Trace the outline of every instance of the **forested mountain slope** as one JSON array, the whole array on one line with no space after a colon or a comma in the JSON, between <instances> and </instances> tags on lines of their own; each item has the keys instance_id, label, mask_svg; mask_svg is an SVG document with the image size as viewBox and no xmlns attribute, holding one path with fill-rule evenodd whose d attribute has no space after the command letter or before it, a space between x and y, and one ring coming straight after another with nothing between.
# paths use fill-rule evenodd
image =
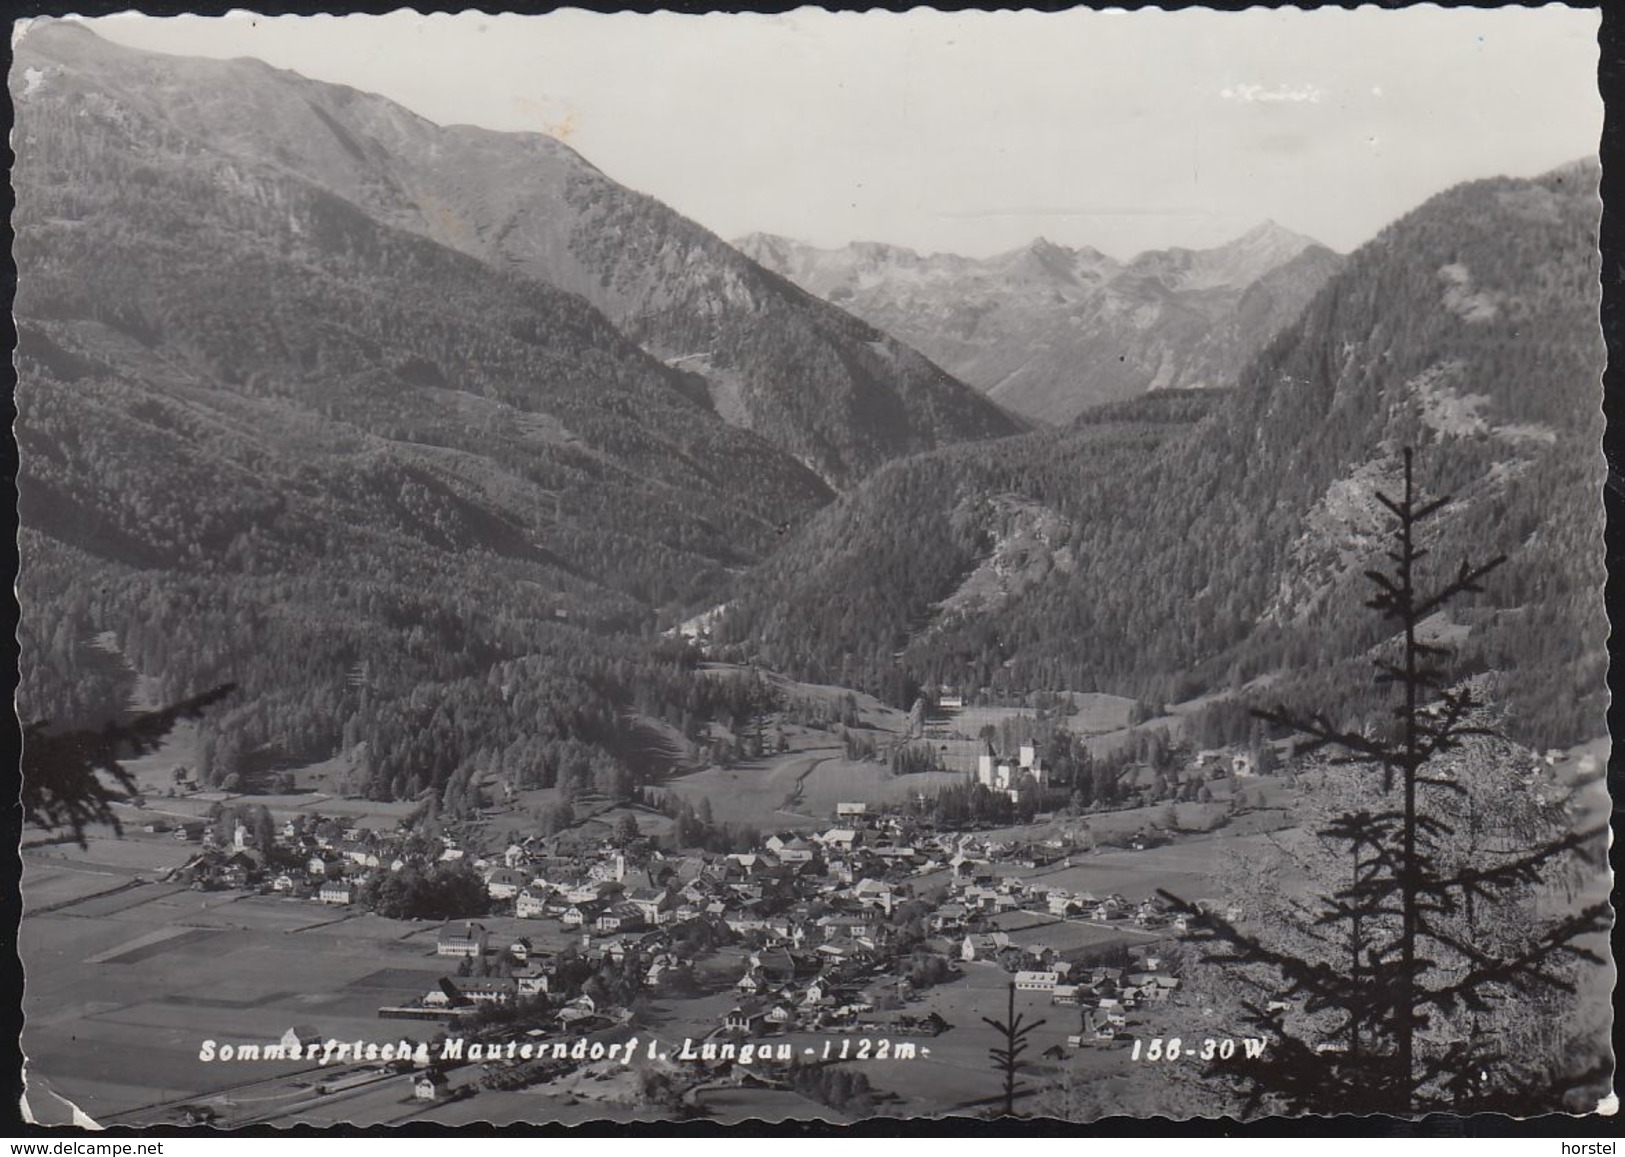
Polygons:
<instances>
[{"instance_id":1,"label":"forested mountain slope","mask_svg":"<svg viewBox=\"0 0 1625 1157\"><path fill-rule=\"evenodd\" d=\"M736 242L744 252L795 283L904 339L1003 406L1042 423L1064 423L1092 405L1137 395L1151 389L1229 386L1249 358L1291 322L1342 261L1332 250L1268 222L1229 243L1207 250L1176 249L1149 251L1123 264L1091 248L1074 249L1041 239L1017 251L981 260L942 254L923 256L902 247L866 243L825 251L785 238L754 234Z\"/></svg>"},{"instance_id":2,"label":"forested mountain slope","mask_svg":"<svg viewBox=\"0 0 1625 1157\"><path fill-rule=\"evenodd\" d=\"M380 753L374 794L433 788L515 743L588 743L612 729L639 632L663 603L698 600L833 495L815 473L757 435L716 420L701 381L641 351L583 299L380 222L285 167L226 154L176 132L165 118L23 61L13 77L18 332L23 717L96 724L121 706L122 689L86 645L104 633L171 698L234 680L243 692L218 723L241 749L280 759L327 758L347 734ZM530 747L535 774L563 749ZM508 694L521 670L525 696Z\"/></svg>"},{"instance_id":3,"label":"forested mountain slope","mask_svg":"<svg viewBox=\"0 0 1625 1157\"><path fill-rule=\"evenodd\" d=\"M972 447L892 467L818 517L743 590L723 635L772 663L810 671L843 665L876 686L912 679L989 687L1103 689L1167 699L1289 671L1274 693L1312 695L1333 688L1352 716L1376 714L1365 655L1375 643L1360 573L1377 547L1375 488L1394 486L1402 447L1416 447L1423 487L1458 498L1430 543L1437 566L1453 569L1464 555L1510 554L1479 603L1438 628L1454 641L1463 670L1497 672L1515 731L1539 744L1593 737L1604 725L1600 375L1605 355L1598 327L1597 166L1589 162L1530 180L1492 179L1459 186L1428 201L1353 254L1292 325L1247 366L1237 388L1184 428L1148 435L1151 396L1119 412L1090 413L1069 432L1001 443L991 455ZM984 615L955 615L955 592L994 550L1006 513L974 504L990 490L1009 495L1002 510L1041 507L1051 565Z\"/></svg>"},{"instance_id":4,"label":"forested mountain slope","mask_svg":"<svg viewBox=\"0 0 1625 1157\"><path fill-rule=\"evenodd\" d=\"M835 485L845 485L890 458L955 441L1008 434L1015 428L1002 412L913 350L766 272L713 235L655 200L619 185L560 142L545 136L437 126L380 97L312 80L250 60L215 61L154 54L115 46L70 23L33 27L17 47L15 73L36 76L34 92L48 101L75 99L107 121L139 123L161 156L204 149L250 166L286 172L340 197L383 224L432 239L500 270L582 295L637 345L696 374L714 413L793 454Z\"/></svg>"}]
</instances>

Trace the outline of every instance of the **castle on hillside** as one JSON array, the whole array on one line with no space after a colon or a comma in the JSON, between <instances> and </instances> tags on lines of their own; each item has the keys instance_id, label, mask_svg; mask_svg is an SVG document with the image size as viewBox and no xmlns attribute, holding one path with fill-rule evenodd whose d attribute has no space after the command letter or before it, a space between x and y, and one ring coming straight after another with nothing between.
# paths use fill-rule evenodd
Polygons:
<instances>
[{"instance_id":1,"label":"castle on hillside","mask_svg":"<svg viewBox=\"0 0 1625 1157\"><path fill-rule=\"evenodd\" d=\"M1034 743L1021 744L1015 762L999 757L989 741L987 752L979 756L974 781L992 790L1007 792L1013 801L1017 798L1018 787L1024 775L1030 775L1039 788L1048 787L1049 774L1039 758Z\"/></svg>"}]
</instances>

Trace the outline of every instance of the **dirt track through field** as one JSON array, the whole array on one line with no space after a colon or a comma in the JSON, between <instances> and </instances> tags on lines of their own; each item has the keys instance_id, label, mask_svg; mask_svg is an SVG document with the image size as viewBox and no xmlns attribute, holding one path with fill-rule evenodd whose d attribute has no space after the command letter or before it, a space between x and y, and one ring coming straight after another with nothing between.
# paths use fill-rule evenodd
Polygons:
<instances>
[{"instance_id":1,"label":"dirt track through field","mask_svg":"<svg viewBox=\"0 0 1625 1157\"><path fill-rule=\"evenodd\" d=\"M794 816L801 815L795 809L803 806L805 781L818 766L837 758L833 755L810 758L805 767L795 777L790 794L786 798L784 805L778 811Z\"/></svg>"}]
</instances>

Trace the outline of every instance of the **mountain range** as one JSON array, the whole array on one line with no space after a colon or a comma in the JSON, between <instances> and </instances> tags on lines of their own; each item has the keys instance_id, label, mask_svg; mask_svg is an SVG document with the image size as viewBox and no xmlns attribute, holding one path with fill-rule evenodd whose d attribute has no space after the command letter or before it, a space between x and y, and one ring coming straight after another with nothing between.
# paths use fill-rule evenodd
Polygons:
<instances>
[{"instance_id":1,"label":"mountain range","mask_svg":"<svg viewBox=\"0 0 1625 1157\"><path fill-rule=\"evenodd\" d=\"M1205 250L1179 248L1146 252L1122 263L1092 248L1068 248L1041 238L1021 249L982 260L943 254L925 256L898 246L862 242L831 251L759 232L735 241L738 249L807 290L902 338L1012 412L1044 424L1064 424L1089 407L1156 389L1230 386L1247 360L1293 320L1342 262L1337 254L1308 238L1268 221L1228 244Z\"/></svg>"},{"instance_id":2,"label":"mountain range","mask_svg":"<svg viewBox=\"0 0 1625 1157\"><path fill-rule=\"evenodd\" d=\"M357 728L397 764L378 767L373 792L439 787L473 750L480 725L437 731L416 707L475 695L501 663L529 661L531 687L555 687L554 737L604 736L638 639L661 607L703 600L844 486L893 455L1015 428L997 408L911 350L782 281L652 200L619 188L555 141L434 127L386 101L247 61L196 61L120 48L71 23L40 23L16 44L13 72L18 445L23 670L18 709L61 726L104 721L126 702L125 674L87 641L104 637L168 699L230 681L242 689L217 726L266 758L325 759ZM544 225L526 226L513 189L566 199ZM355 672L372 672L358 703Z\"/></svg>"},{"instance_id":3,"label":"mountain range","mask_svg":"<svg viewBox=\"0 0 1625 1157\"><path fill-rule=\"evenodd\" d=\"M1453 642L1462 671L1495 679L1513 731L1542 745L1598 735L1606 706L1600 486L1602 344L1598 323L1598 165L1585 161L1533 179L1491 178L1434 196L1345 259L1295 320L1249 360L1228 391L1160 391L1088 411L1067 429L1042 431L987 447L962 446L893 464L825 509L744 581L715 638L770 665L897 692L899 670L921 682L1025 692L1037 689L1111 690L1166 701L1254 685L1339 706L1352 720L1384 717L1367 660L1384 638L1365 609L1364 569L1380 559L1382 515L1376 492L1396 493L1402 448L1415 448L1422 488L1456 498L1430 535L1431 564L1453 569L1462 558L1508 553L1477 606L1433 627Z\"/></svg>"},{"instance_id":4,"label":"mountain range","mask_svg":"<svg viewBox=\"0 0 1625 1157\"><path fill-rule=\"evenodd\" d=\"M127 143L151 163L206 156L249 183L262 174L289 177L335 195L387 228L424 237L496 270L581 296L645 352L693 375L711 409L727 423L757 433L837 486L848 484L885 460L958 440L1008 434L1015 428L1000 411L914 351L880 331L787 285L699 226L653 199L619 185L559 141L544 135L434 124L383 98L314 80L249 59L216 62L120 48L69 22L32 28L18 48L14 66L27 102L57 104L72 100L105 124L134 133Z\"/></svg>"},{"instance_id":5,"label":"mountain range","mask_svg":"<svg viewBox=\"0 0 1625 1157\"><path fill-rule=\"evenodd\" d=\"M22 714L69 724L104 720L120 686L84 643L105 637L169 699L233 680L243 696L217 726L268 758L323 760L360 738L382 754L370 793L414 796L497 759L589 781L606 765L638 671L665 670L644 639L680 615L728 601L714 638L730 654L909 701L904 683L1115 691L1168 699L1292 673L1305 695L1332 686L1351 712L1371 711L1366 653L1379 642L1354 607L1375 487L1391 486L1401 446L1418 447L1427 485L1459 496L1436 546L1442 558L1492 545L1512 555L1478 609L1456 624L1468 668L1504 679L1519 728L1541 742L1587 737L1601 710L1597 380L1596 165L1465 185L1434 198L1345 259L1270 225L1218 250L1147 253L1128 263L1047 244L981 263L874 247L794 272L795 247L758 238L739 251L546 137L434 125L385 100L248 61L198 61L119 48L70 23L44 23L22 36L14 60L19 487ZM904 267L925 303L982 302L963 349L997 362L1031 318L1052 310L988 398L930 360L954 361L897 318L852 317ZM1026 414L1065 425L1018 433L1024 379L1053 386L1026 396ZM548 732L546 753L520 749L529 729Z\"/></svg>"}]
</instances>

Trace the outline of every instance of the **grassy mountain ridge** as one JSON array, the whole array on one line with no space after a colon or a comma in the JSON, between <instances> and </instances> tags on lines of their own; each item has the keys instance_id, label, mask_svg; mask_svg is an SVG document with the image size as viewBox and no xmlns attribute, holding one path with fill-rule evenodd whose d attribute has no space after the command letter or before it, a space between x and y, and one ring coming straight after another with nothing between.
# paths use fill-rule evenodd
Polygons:
<instances>
[{"instance_id":1,"label":"grassy mountain ridge","mask_svg":"<svg viewBox=\"0 0 1625 1157\"><path fill-rule=\"evenodd\" d=\"M528 484L531 505L605 504L607 492L622 491L625 519L636 519L653 501L706 510L686 520L719 561L738 562L737 543L754 538L758 546L788 511L815 506L826 494L816 478L751 435L723 426L694 397L694 384L641 352L579 299L524 279L494 278L481 264L406 234L384 229L345 203L286 177L213 160L190 170L123 165L119 148L78 126L72 139L82 167L67 184L32 183L41 166L70 162L64 149L36 157L29 141L67 140L46 123L47 110L30 106L22 116L18 261L25 274L18 304L28 343L68 350L84 376L117 376L139 367L146 383L193 388L192 406L257 404L259 413L236 424L288 463L337 450L345 439L316 427L337 422L395 445L394 454L424 458L429 446L495 465ZM686 521L660 519L648 527L657 540ZM185 246L163 243L184 211ZM278 414L304 417L272 432L266 425Z\"/></svg>"},{"instance_id":2,"label":"grassy mountain ridge","mask_svg":"<svg viewBox=\"0 0 1625 1157\"><path fill-rule=\"evenodd\" d=\"M1603 725L1599 384L1604 349L1597 328L1596 167L1528 180L1496 179L1462 185L1428 201L1351 256L1293 324L1248 364L1235 390L1173 432L1130 449L1109 408L1050 440L1001 443L995 456L972 448L893 468L947 477L925 488L887 476L822 515L762 571L795 578L743 593L725 637L793 669L848 660L874 684L897 662L916 679L1018 690L1065 686L1171 698L1287 670L1307 689L1331 679L1353 714L1378 710L1363 686L1366 652L1379 641L1357 606L1377 487L1394 485L1400 447L1416 446L1425 488L1459 497L1432 545L1441 566L1503 549L1512 556L1468 618L1459 651L1465 669L1501 672L1517 728L1540 742L1588 738ZM1054 511L1067 528L1056 545L1077 561L974 622L933 622L934 607L960 578L943 570L894 615L868 612L895 599L882 576L904 567L920 533L941 549L961 478L972 489L988 483ZM866 568L829 553L850 536L827 522L862 508ZM954 566L969 566L978 552L963 541Z\"/></svg>"},{"instance_id":3,"label":"grassy mountain ridge","mask_svg":"<svg viewBox=\"0 0 1625 1157\"><path fill-rule=\"evenodd\" d=\"M912 350L768 274L711 234L652 199L616 184L564 144L539 134L499 133L467 126L439 127L382 98L315 81L253 61L208 61L126 50L69 23L33 28L17 48L18 74L34 69L39 93L74 88L113 121L140 117L163 150L206 149L250 165L281 169L342 198L382 223L429 238L495 268L581 295L648 352L698 369L717 413L799 458L836 485L849 483L886 459L953 441L1009 434L1014 428L1002 413Z\"/></svg>"},{"instance_id":4,"label":"grassy mountain ridge","mask_svg":"<svg viewBox=\"0 0 1625 1157\"><path fill-rule=\"evenodd\" d=\"M23 672L18 711L63 727L100 722L123 707L128 689L88 643L105 636L170 699L230 680L243 690L209 725L226 748L275 760L321 759L364 740L375 756L359 787L380 798L441 788L500 757L542 782L625 783L608 748L617 711L650 661L638 637L662 605L699 599L832 496L817 474L753 433L717 421L701 380L642 351L584 299L379 221L290 169L205 147L159 118L23 64L15 74L19 490ZM525 699L498 695L522 670ZM537 717L535 696L558 707Z\"/></svg>"}]
</instances>

